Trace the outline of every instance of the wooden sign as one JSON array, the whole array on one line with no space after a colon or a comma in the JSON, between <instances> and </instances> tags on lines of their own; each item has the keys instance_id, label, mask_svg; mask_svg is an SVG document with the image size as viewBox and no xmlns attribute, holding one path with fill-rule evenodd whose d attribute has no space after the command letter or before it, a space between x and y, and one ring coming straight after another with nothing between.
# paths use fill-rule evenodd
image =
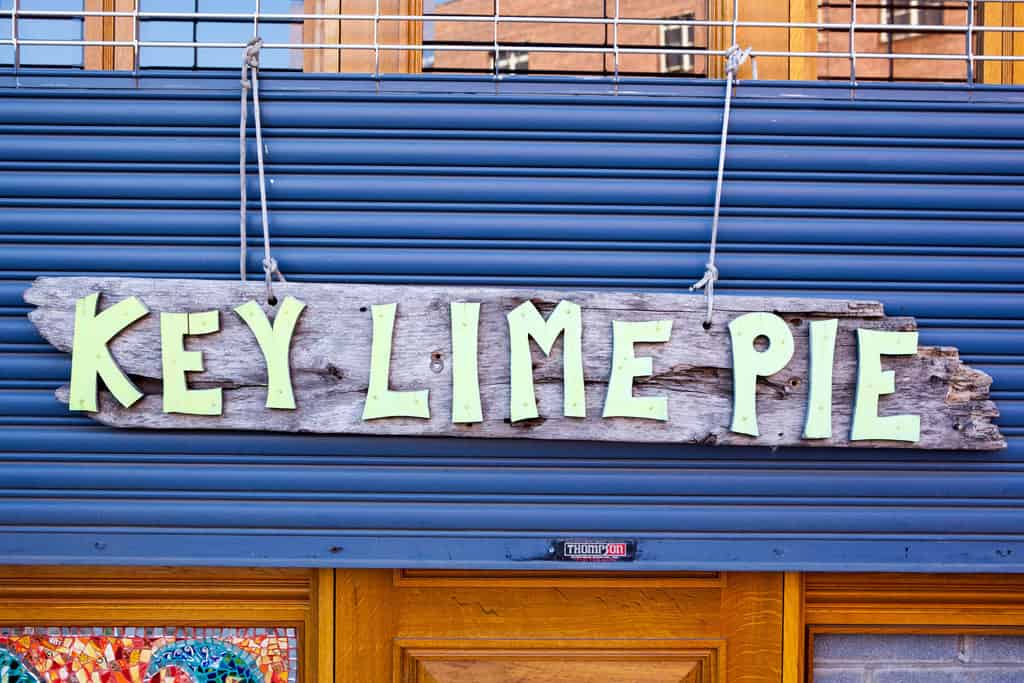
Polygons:
<instances>
[{"instance_id":1,"label":"wooden sign","mask_svg":"<svg viewBox=\"0 0 1024 683\"><path fill-rule=\"evenodd\" d=\"M53 346L72 355L72 381L57 396L103 423L120 427L259 430L351 434L525 438L739 445L898 447L952 449L999 449L1006 444L992 420L999 413L988 397L990 377L961 363L955 348L919 347L913 318L885 316L879 303L822 299L717 297L713 324L705 330L703 296L675 294L299 283L275 284L276 305L266 303L261 283L84 277L38 279L26 294L34 324Z\"/></svg>"}]
</instances>

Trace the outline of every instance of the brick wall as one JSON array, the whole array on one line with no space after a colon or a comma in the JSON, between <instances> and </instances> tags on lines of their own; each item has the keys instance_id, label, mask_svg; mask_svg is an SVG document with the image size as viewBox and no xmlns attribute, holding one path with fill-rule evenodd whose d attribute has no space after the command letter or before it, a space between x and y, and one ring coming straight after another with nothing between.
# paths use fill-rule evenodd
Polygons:
<instances>
[{"instance_id":1,"label":"brick wall","mask_svg":"<svg viewBox=\"0 0 1024 683\"><path fill-rule=\"evenodd\" d=\"M886 80L890 75L890 60L862 56L869 53L884 54L890 51L900 54L965 54L965 60L892 59L891 76L896 79L940 79L959 81L966 80L966 46L964 33L897 34L890 44L887 34L869 31L858 31L855 40L856 51L860 54L857 61L857 78ZM849 35L846 30L838 31L820 31L818 35L818 51L843 54L849 51ZM847 58L834 57L817 59L819 79L849 78L850 64ZM869 7L859 6L857 12L857 22L861 24L883 24L882 12L875 3L865 3ZM849 23L851 14L850 8L828 7L821 10L820 18L826 23ZM943 11L943 24L949 26L966 26L967 10L948 7Z\"/></svg>"},{"instance_id":2,"label":"brick wall","mask_svg":"<svg viewBox=\"0 0 1024 683\"><path fill-rule=\"evenodd\" d=\"M598 24L579 24L571 25L539 21L501 24L498 37L503 44L534 43L544 45L560 44L609 47L614 45L612 27ZM434 26L435 40L452 43L490 43L493 39L493 23L489 20L474 22L444 22L443 14L490 15L493 11L493 0L446 0L436 4ZM500 0L501 13L506 16L566 17L571 16L594 18L614 16L613 0ZM614 68L614 58L611 54L543 52L530 52L529 70L536 72L611 72ZM620 16L624 18L669 18L693 14L695 19L707 19L705 3L700 0L619 0ZM485 48L480 51L438 51L434 58L433 68L487 70L491 68L491 51ZM619 46L656 47L660 44L660 30L657 26L622 25L619 32ZM662 70L659 54L620 54L620 72L658 73ZM695 30L693 42L696 48L707 47L707 28L700 27ZM696 56L693 73L706 73L705 57Z\"/></svg>"},{"instance_id":3,"label":"brick wall","mask_svg":"<svg viewBox=\"0 0 1024 683\"><path fill-rule=\"evenodd\" d=\"M814 641L814 683L1024 683L1024 637L936 635L885 635L836 634L817 636Z\"/></svg>"}]
</instances>

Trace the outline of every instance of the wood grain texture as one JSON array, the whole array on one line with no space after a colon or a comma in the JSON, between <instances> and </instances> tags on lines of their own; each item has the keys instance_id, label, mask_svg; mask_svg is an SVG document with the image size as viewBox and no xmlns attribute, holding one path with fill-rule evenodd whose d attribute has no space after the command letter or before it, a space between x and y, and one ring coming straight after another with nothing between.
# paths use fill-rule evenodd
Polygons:
<instances>
[{"instance_id":1,"label":"wood grain texture","mask_svg":"<svg viewBox=\"0 0 1024 683\"><path fill-rule=\"evenodd\" d=\"M645 638L716 637L720 631L720 590L713 588L652 587L648 588L404 588L399 591L398 631L410 637L444 634L454 638L509 638L590 639L602 637Z\"/></svg>"},{"instance_id":2,"label":"wood grain texture","mask_svg":"<svg viewBox=\"0 0 1024 683\"><path fill-rule=\"evenodd\" d=\"M396 615L399 605L392 583L391 571L385 570L337 570L335 574L335 676L332 680L338 683L354 683L385 682L391 680L393 668L393 642L396 635Z\"/></svg>"},{"instance_id":3,"label":"wood grain texture","mask_svg":"<svg viewBox=\"0 0 1024 683\"><path fill-rule=\"evenodd\" d=\"M722 574L714 572L686 572L632 571L624 573L614 573L596 570L574 570L570 571L548 570L511 570L489 571L407 569L394 571L394 584L399 587L466 587L489 588L539 588L543 587L572 588L620 588L669 587L692 588L720 587L722 583Z\"/></svg>"},{"instance_id":4,"label":"wood grain texture","mask_svg":"<svg viewBox=\"0 0 1024 683\"><path fill-rule=\"evenodd\" d=\"M818 31L813 28L789 28L789 48L790 52L812 53L817 51L818 37ZM788 64L789 70L788 74L789 80L808 81L817 79L818 60L813 57L788 57ZM813 23L817 21L817 0L789 0L789 22L794 23Z\"/></svg>"},{"instance_id":5,"label":"wood grain texture","mask_svg":"<svg viewBox=\"0 0 1024 683\"><path fill-rule=\"evenodd\" d=\"M337 570L337 680L454 683L589 681L779 683L781 674L782 620L782 574L727 574L712 586L706 577L695 576L688 587L683 578L667 573L662 583L652 574L642 586L632 585L629 572L608 572L598 587L574 579L574 571L544 573L533 586L519 573L487 572L476 578L469 572L456 579L402 581L386 570ZM393 648L388 671L384 669L382 643Z\"/></svg>"},{"instance_id":6,"label":"wood grain texture","mask_svg":"<svg viewBox=\"0 0 1024 683\"><path fill-rule=\"evenodd\" d=\"M805 575L805 621L810 630L836 629L867 633L876 628L887 631L921 633L953 627L964 633L999 627L1024 628L1024 576L1008 574L953 575L949 574L867 574L809 573Z\"/></svg>"},{"instance_id":7,"label":"wood grain texture","mask_svg":"<svg viewBox=\"0 0 1024 683\"><path fill-rule=\"evenodd\" d=\"M1006 444L992 420L999 412L988 398L990 377L961 363L955 348L921 347L913 357L885 356L882 365L896 373L896 393L880 398L879 414L920 414L922 435L919 442L848 441L856 376L856 328L914 331L913 318L885 316L879 303L822 299L718 297L712 328L702 329L704 299L700 295L294 283L275 285L277 297L293 296L308 304L296 328L290 356L297 411L266 409L266 368L255 338L232 309L249 300L263 301L261 283L78 277L38 279L24 297L38 308L29 315L41 334L59 350L71 351L75 299L100 291L100 311L129 296L138 296L152 312L114 339L109 348L118 364L137 381L147 396L128 410L104 394L94 419L113 426L188 429L253 429L273 431L690 443L716 445L906 447L956 449L999 449ZM557 341L549 357L532 345L535 388L540 418L509 422L509 346L506 313L528 299L547 317L562 298L573 301L583 308L583 347L587 418L562 417L562 341ZM788 321L797 349L785 369L757 382L758 438L729 432L732 404L731 349L727 323L742 313L772 311ZM188 339L188 349L202 352L206 371L189 375L192 388L223 387L224 412L221 416L163 414L160 392L159 312L194 312L219 309L220 332ZM654 375L635 380L635 396L667 396L669 421L600 417L609 375L612 320L641 321L672 319L673 335L665 344L638 344L637 355L653 357ZM372 305L399 302L391 362L392 390L430 389L430 419L392 418L363 421L361 417L369 378ZM452 424L449 303L453 301L480 301L479 370L484 421L471 424ZM833 438L801 439L807 398L808 321L833 318L839 321L833 380Z\"/></svg>"},{"instance_id":8,"label":"wood grain texture","mask_svg":"<svg viewBox=\"0 0 1024 683\"><path fill-rule=\"evenodd\" d=\"M784 576L783 609L783 660L782 683L804 683L804 671L806 632L804 620L804 580L802 572L786 572Z\"/></svg>"},{"instance_id":9,"label":"wood grain texture","mask_svg":"<svg viewBox=\"0 0 1024 683\"><path fill-rule=\"evenodd\" d=\"M721 594L721 628L728 645L726 676L729 683L760 683L782 681L783 575L778 573L730 573L726 574L726 583Z\"/></svg>"},{"instance_id":10,"label":"wood grain texture","mask_svg":"<svg viewBox=\"0 0 1024 683\"><path fill-rule=\"evenodd\" d=\"M333 569L316 569L315 633L311 637L316 637L316 677L311 680L319 681L334 681L335 595L335 573Z\"/></svg>"},{"instance_id":11,"label":"wood grain texture","mask_svg":"<svg viewBox=\"0 0 1024 683\"><path fill-rule=\"evenodd\" d=\"M719 680L716 674L718 653L714 648L681 647L677 649L652 649L646 644L633 648L627 643L618 643L619 647L612 649L588 647L584 644L572 648L554 647L543 641L524 640L512 643L464 642L460 647L398 644L402 651L395 683L562 683L567 680L576 683L715 683Z\"/></svg>"}]
</instances>

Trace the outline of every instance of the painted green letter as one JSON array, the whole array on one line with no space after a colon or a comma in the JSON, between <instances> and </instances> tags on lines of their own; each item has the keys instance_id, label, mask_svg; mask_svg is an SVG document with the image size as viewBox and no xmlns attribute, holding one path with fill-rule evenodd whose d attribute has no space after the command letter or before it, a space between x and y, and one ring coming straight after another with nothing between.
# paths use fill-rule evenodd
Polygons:
<instances>
[{"instance_id":1,"label":"painted green letter","mask_svg":"<svg viewBox=\"0 0 1024 683\"><path fill-rule=\"evenodd\" d=\"M838 323L837 319L811 321L809 336L810 343L809 360L809 394L803 439L823 439L832 437L832 387L834 352Z\"/></svg>"},{"instance_id":2,"label":"painted green letter","mask_svg":"<svg viewBox=\"0 0 1024 683\"><path fill-rule=\"evenodd\" d=\"M507 314L510 336L510 397L510 418L512 422L538 417L534 388L532 360L528 338L533 337L545 354L549 354L558 336L564 333L563 342L563 415L575 417L586 417L582 353L582 320L580 307L574 303L564 300L559 302L546 322L531 301L525 301Z\"/></svg>"},{"instance_id":3,"label":"painted green letter","mask_svg":"<svg viewBox=\"0 0 1024 683\"><path fill-rule=\"evenodd\" d=\"M429 390L409 391L394 391L389 389L390 362L393 332L397 303L372 305L373 334L372 338L369 386L362 419L367 420L388 417L412 417L429 418Z\"/></svg>"},{"instance_id":4,"label":"painted green letter","mask_svg":"<svg viewBox=\"0 0 1024 683\"><path fill-rule=\"evenodd\" d=\"M756 411L756 377L769 376L784 368L793 355L794 347L792 334L783 319L773 314L764 312L752 312L738 317L729 324L733 358L734 396L733 418L730 431L755 436L759 435ZM768 338L768 348L762 352L755 349L754 342L760 335Z\"/></svg>"},{"instance_id":5,"label":"painted green letter","mask_svg":"<svg viewBox=\"0 0 1024 683\"><path fill-rule=\"evenodd\" d=\"M128 326L148 313L148 309L137 297L130 297L96 315L99 292L77 299L74 326L69 408L78 411L97 411L97 375L101 377L107 388L123 406L130 407L143 395L116 365L107 347L110 340Z\"/></svg>"},{"instance_id":6,"label":"painted green letter","mask_svg":"<svg viewBox=\"0 0 1024 683\"><path fill-rule=\"evenodd\" d=\"M482 415L478 376L478 334L480 303L451 302L450 306L452 349L452 380L453 384L452 407L452 421L456 423L473 423L482 421Z\"/></svg>"},{"instance_id":7,"label":"painted green letter","mask_svg":"<svg viewBox=\"0 0 1024 683\"><path fill-rule=\"evenodd\" d=\"M631 417L667 421L667 397L635 397L632 392L634 377L652 375L652 359L648 357L637 358L634 354L634 344L639 342L648 343L669 341L672 327L672 320L635 322L613 321L613 348L611 373L602 417Z\"/></svg>"},{"instance_id":8,"label":"painted green letter","mask_svg":"<svg viewBox=\"0 0 1024 683\"><path fill-rule=\"evenodd\" d=\"M895 374L893 370L882 371L880 355L916 355L919 333L858 329L858 373L854 411L850 440L890 440L916 442L920 437L920 416L908 414L878 417L878 400L880 395L890 394L895 391Z\"/></svg>"},{"instance_id":9,"label":"painted green letter","mask_svg":"<svg viewBox=\"0 0 1024 683\"><path fill-rule=\"evenodd\" d=\"M222 411L221 388L194 390L187 387L186 372L198 372L204 369L201 352L184 350L184 336L208 334L219 330L219 311L214 310L197 313L160 313L161 332L163 388L163 412L199 415L220 415Z\"/></svg>"},{"instance_id":10,"label":"painted green letter","mask_svg":"<svg viewBox=\"0 0 1024 683\"><path fill-rule=\"evenodd\" d=\"M290 345L296 323L305 306L303 302L288 295L283 301L275 317L272 327L262 308L254 301L249 301L234 309L248 326L255 336L265 360L268 380L266 407L280 409L296 409L290 375L289 360Z\"/></svg>"}]
</instances>

